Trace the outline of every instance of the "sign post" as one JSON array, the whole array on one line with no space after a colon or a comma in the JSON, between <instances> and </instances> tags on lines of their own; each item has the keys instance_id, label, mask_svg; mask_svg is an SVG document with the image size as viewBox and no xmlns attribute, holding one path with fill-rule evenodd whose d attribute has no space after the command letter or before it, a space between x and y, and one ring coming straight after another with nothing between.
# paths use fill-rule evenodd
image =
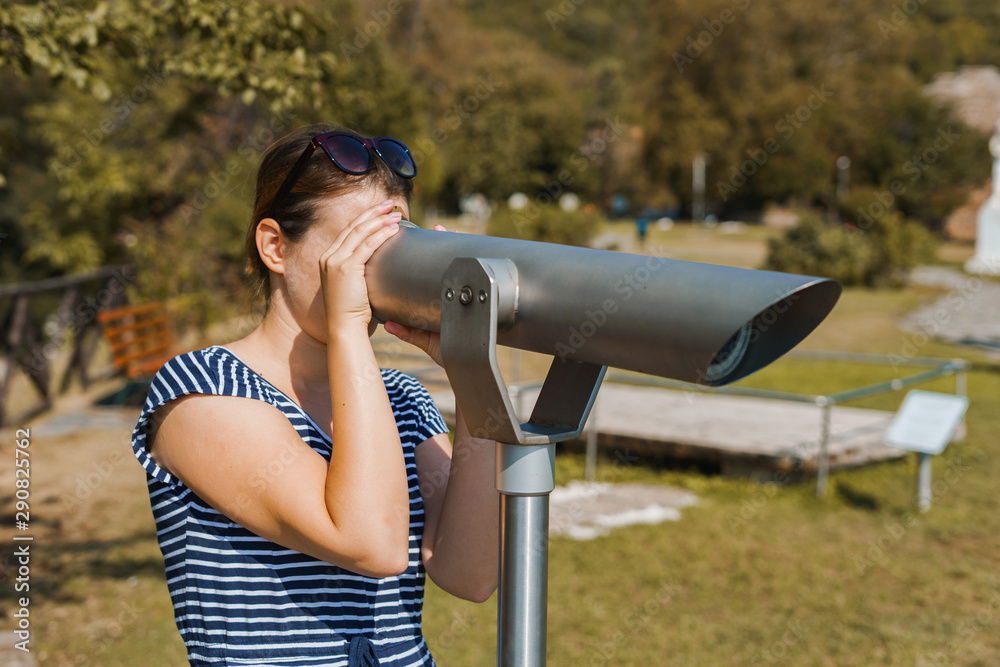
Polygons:
<instances>
[{"instance_id":1,"label":"sign post","mask_svg":"<svg viewBox=\"0 0 1000 667\"><path fill-rule=\"evenodd\" d=\"M888 445L917 452L919 456L917 479L916 503L920 511L927 512L931 505L931 456L941 453L947 445L961 421L968 407L968 397L915 390L908 393L885 435L884 442Z\"/></svg>"}]
</instances>

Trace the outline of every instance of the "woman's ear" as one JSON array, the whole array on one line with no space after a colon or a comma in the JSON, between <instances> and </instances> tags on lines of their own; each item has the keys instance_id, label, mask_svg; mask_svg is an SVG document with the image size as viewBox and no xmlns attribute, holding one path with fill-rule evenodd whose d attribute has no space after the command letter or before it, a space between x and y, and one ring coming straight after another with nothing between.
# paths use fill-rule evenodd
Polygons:
<instances>
[{"instance_id":1,"label":"woman's ear","mask_svg":"<svg viewBox=\"0 0 1000 667\"><path fill-rule=\"evenodd\" d=\"M268 269L275 273L284 274L284 259L286 247L285 240L279 225L273 218L264 218L258 223L255 233L255 238L259 256Z\"/></svg>"}]
</instances>

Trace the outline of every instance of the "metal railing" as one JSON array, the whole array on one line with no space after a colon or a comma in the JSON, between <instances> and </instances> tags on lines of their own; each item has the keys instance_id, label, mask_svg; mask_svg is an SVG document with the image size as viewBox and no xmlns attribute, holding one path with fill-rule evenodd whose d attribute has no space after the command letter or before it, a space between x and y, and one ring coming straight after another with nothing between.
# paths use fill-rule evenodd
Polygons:
<instances>
[{"instance_id":1,"label":"metal railing","mask_svg":"<svg viewBox=\"0 0 1000 667\"><path fill-rule=\"evenodd\" d=\"M899 366L928 368L903 377L836 392L821 394L800 393L733 385L715 388L630 372L609 369L603 382L653 387L708 394L722 394L811 404L821 408L819 428L817 472L817 497L825 497L829 474L829 450L831 418L833 406L858 399L899 390L950 375L955 375L955 395L966 395L967 375L971 363L964 360L912 356L908 357L893 357L890 362L888 355L829 351L796 350L783 357L792 359ZM511 350L509 391L517 413L523 415L526 394L541 387L541 381L521 381L521 351L515 348ZM597 426L593 417L585 428L586 456L586 479L593 480L596 475L597 445ZM409 371L434 384L448 384L439 366L420 366ZM427 360L421 353L398 352L390 356L394 360Z\"/></svg>"},{"instance_id":2,"label":"metal railing","mask_svg":"<svg viewBox=\"0 0 1000 667\"><path fill-rule=\"evenodd\" d=\"M124 288L135 279L130 266L109 266L90 272L21 283L0 285L0 317L5 329L0 337L0 424L23 422L51 408L54 401L55 388L51 387L53 373L52 364L65 341L72 340L71 356L57 389L60 394L67 390L74 374L78 374L84 388L93 380L89 368L99 337L85 335L97 330L96 314L99 309L124 302ZM29 378L39 395L38 400L16 416L9 415L8 400L15 377L21 372ZM34 312L32 300L44 297L58 302L48 313Z\"/></svg>"},{"instance_id":3,"label":"metal railing","mask_svg":"<svg viewBox=\"0 0 1000 667\"><path fill-rule=\"evenodd\" d=\"M902 377L869 385L826 394L813 394L790 392L734 385L714 388L644 375L619 371L608 371L605 381L712 394L723 394L813 404L821 409L819 433L819 450L817 466L817 498L825 497L829 473L829 450L831 415L833 406L858 399L899 390L935 379L952 375L956 377L955 394L965 396L967 388L967 373L970 363L961 359L947 359L924 357L892 357L892 366L931 367L926 370ZM812 351L804 350L790 353L785 358L885 365L890 363L886 355L829 351ZM588 460L588 472L593 466ZM588 439L588 458L591 447Z\"/></svg>"}]
</instances>

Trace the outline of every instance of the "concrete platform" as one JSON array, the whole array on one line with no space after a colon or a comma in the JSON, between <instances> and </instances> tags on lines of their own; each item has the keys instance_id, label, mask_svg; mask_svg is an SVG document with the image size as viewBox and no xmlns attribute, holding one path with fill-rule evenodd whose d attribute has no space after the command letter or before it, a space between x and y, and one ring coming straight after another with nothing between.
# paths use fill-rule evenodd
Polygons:
<instances>
[{"instance_id":1,"label":"concrete platform","mask_svg":"<svg viewBox=\"0 0 1000 667\"><path fill-rule=\"evenodd\" d=\"M598 448L696 465L708 471L731 475L757 476L778 470L805 475L816 472L821 431L821 408L812 405L775 400L679 391L650 387L604 383L587 428L598 431ZM831 414L831 434L828 445L831 469L903 457L908 452L882 444L882 438L893 417L892 412L833 406ZM450 391L436 391L432 395L446 420L454 420L454 397ZM521 418L526 419L538 390L523 392ZM580 443L565 443L571 447Z\"/></svg>"}]
</instances>

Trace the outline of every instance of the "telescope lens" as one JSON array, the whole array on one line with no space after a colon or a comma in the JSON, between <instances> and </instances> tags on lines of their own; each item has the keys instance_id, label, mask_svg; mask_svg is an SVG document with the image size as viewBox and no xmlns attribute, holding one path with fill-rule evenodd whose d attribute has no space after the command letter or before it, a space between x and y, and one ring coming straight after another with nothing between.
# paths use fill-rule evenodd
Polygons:
<instances>
[{"instance_id":1,"label":"telescope lens","mask_svg":"<svg viewBox=\"0 0 1000 667\"><path fill-rule=\"evenodd\" d=\"M727 376L736 369L749 347L752 329L752 321L742 326L722 347L715 355L706 372L706 379L708 384L713 385L724 384Z\"/></svg>"}]
</instances>

